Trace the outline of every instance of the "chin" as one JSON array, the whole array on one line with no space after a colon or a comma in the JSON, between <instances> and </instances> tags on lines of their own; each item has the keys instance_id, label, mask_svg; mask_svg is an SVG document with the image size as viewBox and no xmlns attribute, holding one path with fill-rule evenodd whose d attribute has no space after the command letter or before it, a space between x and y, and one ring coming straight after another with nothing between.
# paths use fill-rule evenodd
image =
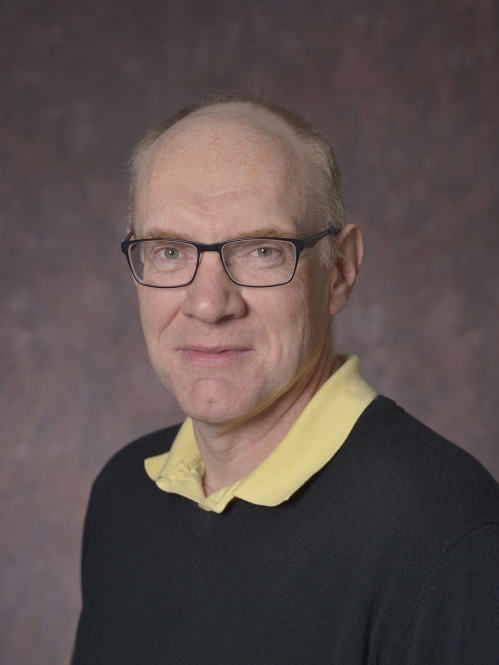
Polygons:
<instances>
[{"instance_id":1,"label":"chin","mask_svg":"<svg viewBox=\"0 0 499 665\"><path fill-rule=\"evenodd\" d=\"M214 424L221 424L234 422L242 419L255 410L257 399L248 399L248 393L233 385L220 381L204 381L196 384L186 395L176 395L177 400L184 413L194 420Z\"/></svg>"},{"instance_id":2,"label":"chin","mask_svg":"<svg viewBox=\"0 0 499 665\"><path fill-rule=\"evenodd\" d=\"M247 413L243 409L239 410L224 404L213 403L205 405L196 404L195 408L190 405L181 406L184 413L194 421L217 425L229 424L241 420Z\"/></svg>"}]
</instances>

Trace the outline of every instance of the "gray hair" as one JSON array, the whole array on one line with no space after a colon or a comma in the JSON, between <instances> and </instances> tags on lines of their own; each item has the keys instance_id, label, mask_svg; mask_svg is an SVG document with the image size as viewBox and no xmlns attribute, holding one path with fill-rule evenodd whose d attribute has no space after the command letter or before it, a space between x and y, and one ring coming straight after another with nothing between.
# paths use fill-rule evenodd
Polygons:
<instances>
[{"instance_id":1,"label":"gray hair","mask_svg":"<svg viewBox=\"0 0 499 665\"><path fill-rule=\"evenodd\" d=\"M341 176L334 150L322 132L316 129L306 120L289 109L275 104L262 95L237 91L207 96L183 108L147 132L134 149L130 161L130 172L128 206L128 214L129 228L133 230L135 214L137 183L140 170L144 157L161 136L177 123L197 111L215 105L240 103L249 105L256 109L261 109L280 119L293 130L312 170L309 186L313 209L319 219L323 229L333 226L341 230L345 224L345 209L341 187ZM335 236L329 236L327 240L321 243L321 255L324 265L329 268L333 266L338 254L338 243Z\"/></svg>"}]
</instances>

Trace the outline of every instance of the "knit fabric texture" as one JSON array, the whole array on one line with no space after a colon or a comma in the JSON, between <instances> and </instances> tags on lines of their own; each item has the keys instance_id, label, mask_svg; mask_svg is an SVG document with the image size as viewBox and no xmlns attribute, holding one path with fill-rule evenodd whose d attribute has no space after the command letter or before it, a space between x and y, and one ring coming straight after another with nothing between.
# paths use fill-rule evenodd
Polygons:
<instances>
[{"instance_id":1,"label":"knit fabric texture","mask_svg":"<svg viewBox=\"0 0 499 665\"><path fill-rule=\"evenodd\" d=\"M382 665L491 665L499 663L499 486L476 460L420 423L387 398L379 397L369 405L334 458L284 503L273 507L255 505L239 499L219 514L202 510L191 499L160 490L146 475L143 459L167 452L179 427L164 429L128 445L110 460L93 484L84 533L82 564L83 603L72 663L78 665L291 665L295 664Z\"/></svg>"}]
</instances>

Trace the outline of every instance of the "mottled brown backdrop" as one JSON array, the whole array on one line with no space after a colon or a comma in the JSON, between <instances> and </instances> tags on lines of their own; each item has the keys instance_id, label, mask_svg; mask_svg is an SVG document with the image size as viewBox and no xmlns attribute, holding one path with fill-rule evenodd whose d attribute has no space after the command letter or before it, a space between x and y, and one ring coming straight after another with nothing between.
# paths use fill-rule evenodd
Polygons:
<instances>
[{"instance_id":1,"label":"mottled brown backdrop","mask_svg":"<svg viewBox=\"0 0 499 665\"><path fill-rule=\"evenodd\" d=\"M499 277L498 183L499 57L498 2L493 0L102 0L0 0L1 137L0 142L1 394L1 515L0 662L4 665L64 665L69 659L80 602L78 573L81 530L90 484L105 460L132 438L180 419L181 414L150 369L138 322L134 289L118 243L123 237L128 154L144 130L204 92L239 87L259 90L299 111L324 130L337 147L345 177L349 214L363 228L367 254L354 299L338 321L338 348L360 354L366 376L376 388L470 452L499 478L498 333Z\"/></svg>"}]
</instances>

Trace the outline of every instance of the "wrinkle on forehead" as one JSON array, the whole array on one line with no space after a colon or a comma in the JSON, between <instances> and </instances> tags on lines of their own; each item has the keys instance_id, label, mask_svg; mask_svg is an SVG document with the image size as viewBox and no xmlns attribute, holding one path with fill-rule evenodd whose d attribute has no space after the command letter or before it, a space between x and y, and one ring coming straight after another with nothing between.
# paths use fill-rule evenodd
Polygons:
<instances>
[{"instance_id":1,"label":"wrinkle on forehead","mask_svg":"<svg viewBox=\"0 0 499 665\"><path fill-rule=\"evenodd\" d=\"M191 188L185 185L180 184L170 189L171 195L165 201L165 203L180 203L197 211L210 215L234 209L244 200L245 195L249 191L245 188L223 191L216 193L205 192L201 190Z\"/></svg>"}]
</instances>

